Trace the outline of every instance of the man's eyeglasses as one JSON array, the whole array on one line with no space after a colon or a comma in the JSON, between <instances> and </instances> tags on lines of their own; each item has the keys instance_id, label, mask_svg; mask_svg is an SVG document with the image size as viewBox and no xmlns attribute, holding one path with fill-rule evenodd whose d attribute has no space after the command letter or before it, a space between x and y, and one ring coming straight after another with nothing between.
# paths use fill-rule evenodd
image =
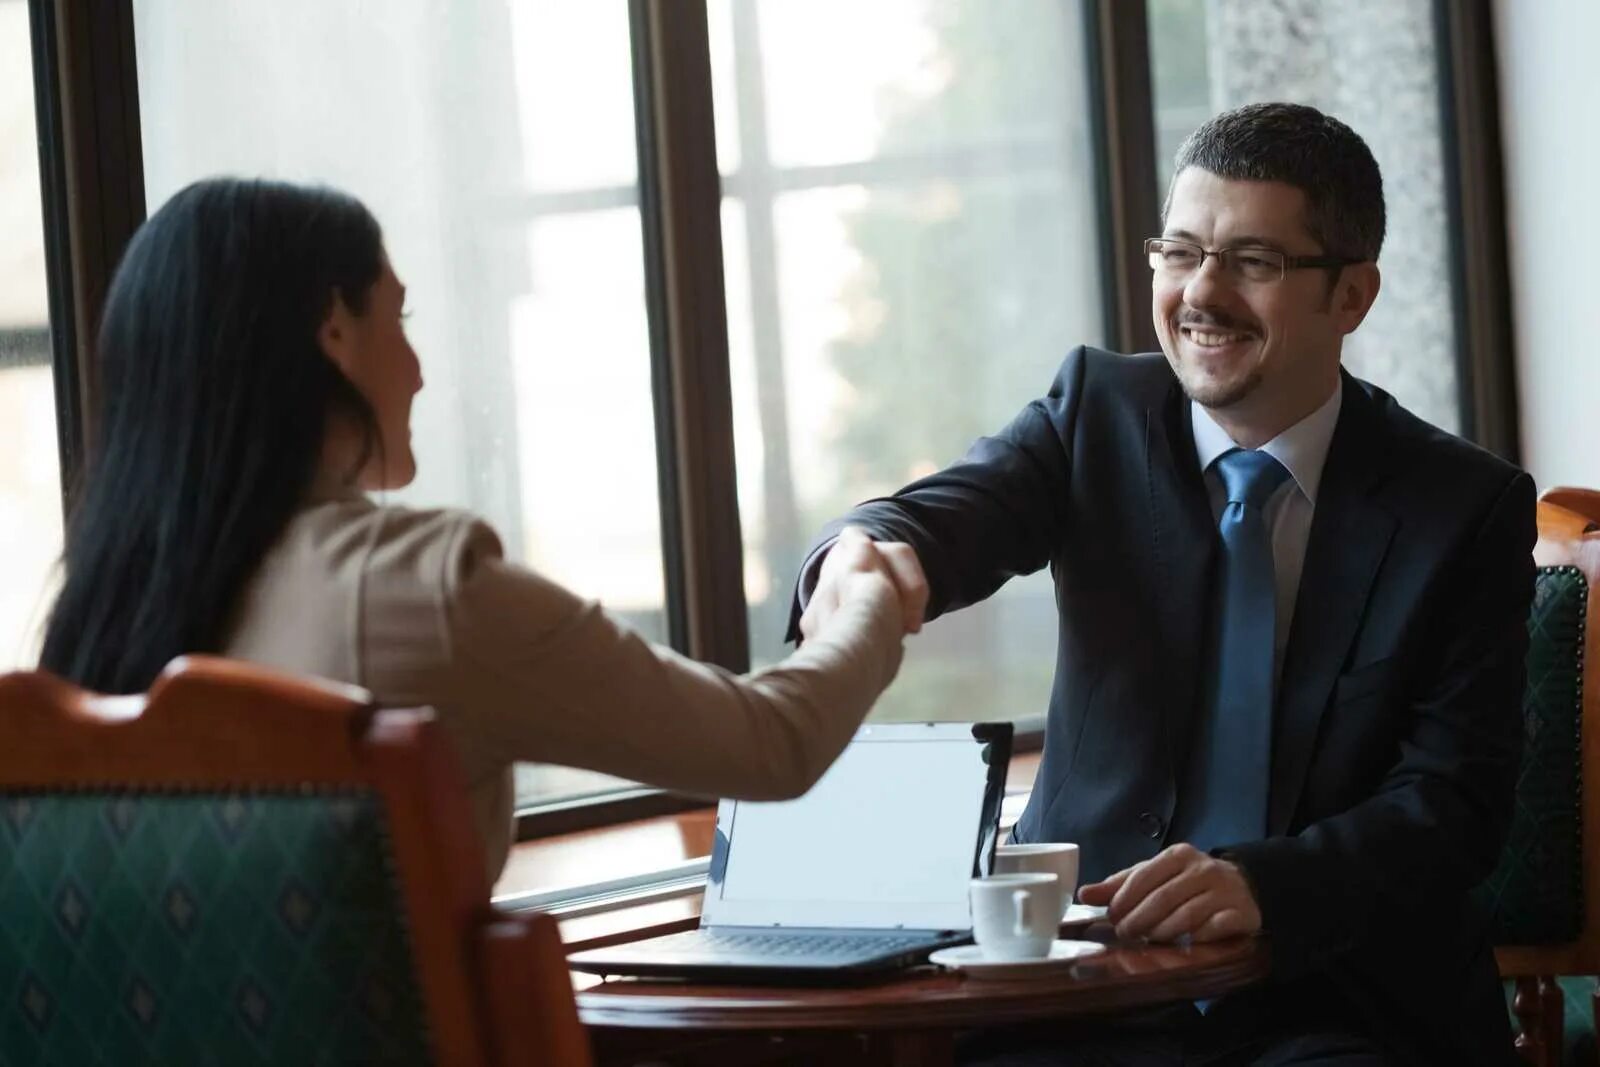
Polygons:
<instances>
[{"instance_id":1,"label":"man's eyeglasses","mask_svg":"<svg viewBox=\"0 0 1600 1067\"><path fill-rule=\"evenodd\" d=\"M1361 260L1332 256L1294 256L1272 248L1249 246L1237 246L1208 250L1193 242L1168 238L1148 238L1144 244L1151 268L1159 274L1173 278L1187 278L1201 268L1206 257L1215 257L1226 274L1240 281L1255 283L1269 283L1281 281L1288 270L1295 269L1343 267Z\"/></svg>"}]
</instances>

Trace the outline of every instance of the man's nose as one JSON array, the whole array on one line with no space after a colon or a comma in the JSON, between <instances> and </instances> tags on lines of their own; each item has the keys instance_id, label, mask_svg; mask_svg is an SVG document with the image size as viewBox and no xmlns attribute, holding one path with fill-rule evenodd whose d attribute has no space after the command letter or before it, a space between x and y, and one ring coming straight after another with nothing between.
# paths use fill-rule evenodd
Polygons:
<instances>
[{"instance_id":1,"label":"man's nose","mask_svg":"<svg viewBox=\"0 0 1600 1067\"><path fill-rule=\"evenodd\" d=\"M1183 292L1184 302L1191 307L1199 309L1222 302L1223 297L1232 292L1231 281L1218 256L1208 254L1202 263L1189 277L1185 283Z\"/></svg>"}]
</instances>

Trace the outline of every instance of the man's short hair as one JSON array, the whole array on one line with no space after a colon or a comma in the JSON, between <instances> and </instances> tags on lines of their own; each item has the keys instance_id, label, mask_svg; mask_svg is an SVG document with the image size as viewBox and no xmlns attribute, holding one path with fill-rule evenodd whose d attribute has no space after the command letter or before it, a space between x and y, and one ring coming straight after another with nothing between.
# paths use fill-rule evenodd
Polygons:
<instances>
[{"instance_id":1,"label":"man's short hair","mask_svg":"<svg viewBox=\"0 0 1600 1067\"><path fill-rule=\"evenodd\" d=\"M1256 103L1230 110L1208 120L1185 140L1176 154L1173 183L1187 167L1195 166L1228 180L1276 181L1301 189L1306 199L1305 226L1327 254L1359 260L1376 260L1382 245L1386 223L1381 173L1365 141L1344 123L1309 106L1285 103ZM1170 186L1162 218L1171 206Z\"/></svg>"}]
</instances>

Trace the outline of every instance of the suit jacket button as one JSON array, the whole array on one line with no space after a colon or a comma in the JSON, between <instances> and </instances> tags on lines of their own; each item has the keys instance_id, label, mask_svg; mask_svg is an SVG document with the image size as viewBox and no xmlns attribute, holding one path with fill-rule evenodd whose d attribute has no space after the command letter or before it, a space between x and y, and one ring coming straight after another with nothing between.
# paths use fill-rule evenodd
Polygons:
<instances>
[{"instance_id":1,"label":"suit jacket button","mask_svg":"<svg viewBox=\"0 0 1600 1067\"><path fill-rule=\"evenodd\" d=\"M1141 831L1148 837L1152 839L1159 839L1162 835L1164 828L1163 820L1152 812L1147 811L1140 814L1138 818L1138 824Z\"/></svg>"}]
</instances>

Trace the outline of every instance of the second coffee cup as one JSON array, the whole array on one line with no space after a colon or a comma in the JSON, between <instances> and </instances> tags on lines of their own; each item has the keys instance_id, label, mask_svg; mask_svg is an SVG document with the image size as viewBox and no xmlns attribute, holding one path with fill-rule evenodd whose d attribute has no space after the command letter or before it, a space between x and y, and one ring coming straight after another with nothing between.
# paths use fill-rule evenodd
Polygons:
<instances>
[{"instance_id":1,"label":"second coffee cup","mask_svg":"<svg viewBox=\"0 0 1600 1067\"><path fill-rule=\"evenodd\" d=\"M995 874L1038 873L1051 873L1056 875L1061 886L1063 899L1063 916L1074 901L1079 873L1079 846L1072 843L1047 842L1043 843L1011 843L997 845L993 870Z\"/></svg>"}]
</instances>

